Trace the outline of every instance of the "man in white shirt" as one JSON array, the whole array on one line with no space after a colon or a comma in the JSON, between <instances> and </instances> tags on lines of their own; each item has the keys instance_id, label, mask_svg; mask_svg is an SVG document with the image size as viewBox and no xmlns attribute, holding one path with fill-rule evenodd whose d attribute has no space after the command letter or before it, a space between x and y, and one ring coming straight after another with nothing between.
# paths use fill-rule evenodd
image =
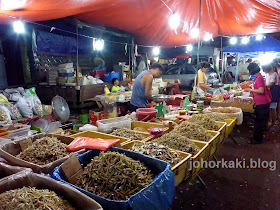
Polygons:
<instances>
[{"instance_id":1,"label":"man in white shirt","mask_svg":"<svg viewBox=\"0 0 280 210\"><path fill-rule=\"evenodd\" d=\"M241 81L245 81L250 79L249 70L247 68L252 61L252 60L250 57L246 62L245 64L241 64L240 68L239 66L239 71L240 79Z\"/></svg>"}]
</instances>

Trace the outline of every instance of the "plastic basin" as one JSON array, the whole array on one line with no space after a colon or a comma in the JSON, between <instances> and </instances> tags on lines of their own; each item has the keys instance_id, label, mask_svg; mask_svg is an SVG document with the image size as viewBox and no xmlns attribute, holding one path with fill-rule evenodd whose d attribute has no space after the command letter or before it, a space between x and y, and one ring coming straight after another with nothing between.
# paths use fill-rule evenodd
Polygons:
<instances>
[{"instance_id":1,"label":"plastic basin","mask_svg":"<svg viewBox=\"0 0 280 210\"><path fill-rule=\"evenodd\" d=\"M156 118L158 110L157 110L153 108L140 108L136 110L136 113L139 121L147 121L153 118Z\"/></svg>"}]
</instances>

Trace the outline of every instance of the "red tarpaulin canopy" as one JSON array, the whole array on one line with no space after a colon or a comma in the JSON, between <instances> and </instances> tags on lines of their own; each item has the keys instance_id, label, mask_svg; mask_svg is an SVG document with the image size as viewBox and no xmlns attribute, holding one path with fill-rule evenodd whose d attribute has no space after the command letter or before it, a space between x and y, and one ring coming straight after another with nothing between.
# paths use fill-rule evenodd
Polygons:
<instances>
[{"instance_id":1,"label":"red tarpaulin canopy","mask_svg":"<svg viewBox=\"0 0 280 210\"><path fill-rule=\"evenodd\" d=\"M31 21L39 21L55 19L70 16L74 16L83 21L106 26L126 31L135 35L137 43L148 45L157 45L167 47L179 46L197 42L197 39L193 39L188 36L190 29L194 27L198 27L199 7L199 0L164 0L172 11L176 12L185 23L181 22L177 34L171 29L168 23L172 13L167 8L160 0L58 0L1 0L1 12L10 15L22 18ZM280 0L201 0L201 37L203 38L206 32L212 33L214 37L220 35L237 35L254 34L258 30L262 33L271 33L280 31ZM7 17L0 14L0 23L6 23L12 20Z\"/></svg>"},{"instance_id":2,"label":"red tarpaulin canopy","mask_svg":"<svg viewBox=\"0 0 280 210\"><path fill-rule=\"evenodd\" d=\"M186 59L192 57L190 56L186 53L181 55L176 56L176 58L181 58Z\"/></svg>"}]
</instances>

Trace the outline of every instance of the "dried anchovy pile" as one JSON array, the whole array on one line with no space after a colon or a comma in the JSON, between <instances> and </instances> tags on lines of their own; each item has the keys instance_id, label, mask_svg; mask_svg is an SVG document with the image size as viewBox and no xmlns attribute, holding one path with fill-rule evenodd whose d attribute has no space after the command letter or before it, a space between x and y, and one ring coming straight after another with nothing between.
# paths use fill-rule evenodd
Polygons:
<instances>
[{"instance_id":1,"label":"dried anchovy pile","mask_svg":"<svg viewBox=\"0 0 280 210\"><path fill-rule=\"evenodd\" d=\"M185 136L191 139L204 141L208 141L211 140L212 136L210 135L206 129L199 125L198 124L186 121L182 123L174 128L174 130L170 133L177 133L181 135Z\"/></svg>"},{"instance_id":2,"label":"dried anchovy pile","mask_svg":"<svg viewBox=\"0 0 280 210\"><path fill-rule=\"evenodd\" d=\"M137 131L144 132L148 132L147 131L145 128L141 127L136 127L132 130Z\"/></svg>"},{"instance_id":3,"label":"dried anchovy pile","mask_svg":"<svg viewBox=\"0 0 280 210\"><path fill-rule=\"evenodd\" d=\"M155 142L169 147L173 149L188 153L194 155L199 152L200 148L195 144L188 138L179 134L175 133L168 133L155 140Z\"/></svg>"},{"instance_id":4,"label":"dried anchovy pile","mask_svg":"<svg viewBox=\"0 0 280 210\"><path fill-rule=\"evenodd\" d=\"M220 108L216 108L211 110L212 112L225 113L237 113L238 111L225 107L221 108L220 106Z\"/></svg>"},{"instance_id":5,"label":"dried anchovy pile","mask_svg":"<svg viewBox=\"0 0 280 210\"><path fill-rule=\"evenodd\" d=\"M111 134L113 135L122 137L127 138L133 140L142 140L146 138L143 134L136 133L132 130L125 128L121 128L114 130Z\"/></svg>"},{"instance_id":6,"label":"dried anchovy pile","mask_svg":"<svg viewBox=\"0 0 280 210\"><path fill-rule=\"evenodd\" d=\"M85 167L82 175L78 177L78 182L77 180L76 186L105 198L113 200L126 200L130 197L144 188L151 184L153 180L153 176L151 171L143 164L126 156L126 155L115 152L100 152L99 156L94 157L94 159Z\"/></svg>"},{"instance_id":7,"label":"dried anchovy pile","mask_svg":"<svg viewBox=\"0 0 280 210\"><path fill-rule=\"evenodd\" d=\"M51 191L47 189L39 189L27 187L17 189L8 191L0 194L0 209L24 209L22 210L29 209L50 209L57 210L55 209L65 210L70 210L74 209L68 201L64 200L60 197L53 191Z\"/></svg>"},{"instance_id":8,"label":"dried anchovy pile","mask_svg":"<svg viewBox=\"0 0 280 210\"><path fill-rule=\"evenodd\" d=\"M71 153L66 150L67 145L58 140L57 138L53 137L43 137L43 138L35 140L32 145L33 146L30 146L25 150L18 154L16 157L26 161L41 165L44 165L52 162L62 158Z\"/></svg>"},{"instance_id":9,"label":"dried anchovy pile","mask_svg":"<svg viewBox=\"0 0 280 210\"><path fill-rule=\"evenodd\" d=\"M214 130L216 131L220 129L219 124L210 117L202 114L196 114L198 115L194 115L189 119L189 123L190 122L196 123L204 127L205 129L210 130Z\"/></svg>"},{"instance_id":10,"label":"dried anchovy pile","mask_svg":"<svg viewBox=\"0 0 280 210\"><path fill-rule=\"evenodd\" d=\"M209 113L205 114L202 114L208 116L214 120L217 121L224 122L226 118L227 119L228 119L230 118L226 115L219 113Z\"/></svg>"},{"instance_id":11,"label":"dried anchovy pile","mask_svg":"<svg viewBox=\"0 0 280 210\"><path fill-rule=\"evenodd\" d=\"M183 158L180 154L175 151L170 150L167 146L163 145L160 145L156 143L147 143L143 144L134 144L130 150L150 156L168 162L171 166L172 167L174 166L182 160L183 160Z\"/></svg>"}]
</instances>

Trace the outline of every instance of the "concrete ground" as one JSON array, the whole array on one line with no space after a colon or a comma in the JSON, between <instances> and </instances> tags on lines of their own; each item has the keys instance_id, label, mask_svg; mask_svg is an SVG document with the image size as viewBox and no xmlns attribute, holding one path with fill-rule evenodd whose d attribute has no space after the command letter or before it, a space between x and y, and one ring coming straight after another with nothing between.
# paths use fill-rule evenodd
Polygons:
<instances>
[{"instance_id":1,"label":"concrete ground","mask_svg":"<svg viewBox=\"0 0 280 210\"><path fill-rule=\"evenodd\" d=\"M206 189L202 185L196 178L190 182L183 182L176 188L177 194L174 202L172 206L172 210L179 209L266 209L280 209L280 133L280 124L275 133L266 134L266 140L263 144L255 145L251 145L246 142L252 133L252 119L245 116L243 125L233 131L232 135L237 143L227 138L222 146L215 155L218 160L222 160L229 161L238 159L241 160L245 159L246 164L245 168L211 168L203 169L200 175L206 184ZM251 159L255 161L260 159L266 168L248 168ZM263 162L265 161L275 161L273 162ZM276 168L274 171L274 165Z\"/></svg>"}]
</instances>

